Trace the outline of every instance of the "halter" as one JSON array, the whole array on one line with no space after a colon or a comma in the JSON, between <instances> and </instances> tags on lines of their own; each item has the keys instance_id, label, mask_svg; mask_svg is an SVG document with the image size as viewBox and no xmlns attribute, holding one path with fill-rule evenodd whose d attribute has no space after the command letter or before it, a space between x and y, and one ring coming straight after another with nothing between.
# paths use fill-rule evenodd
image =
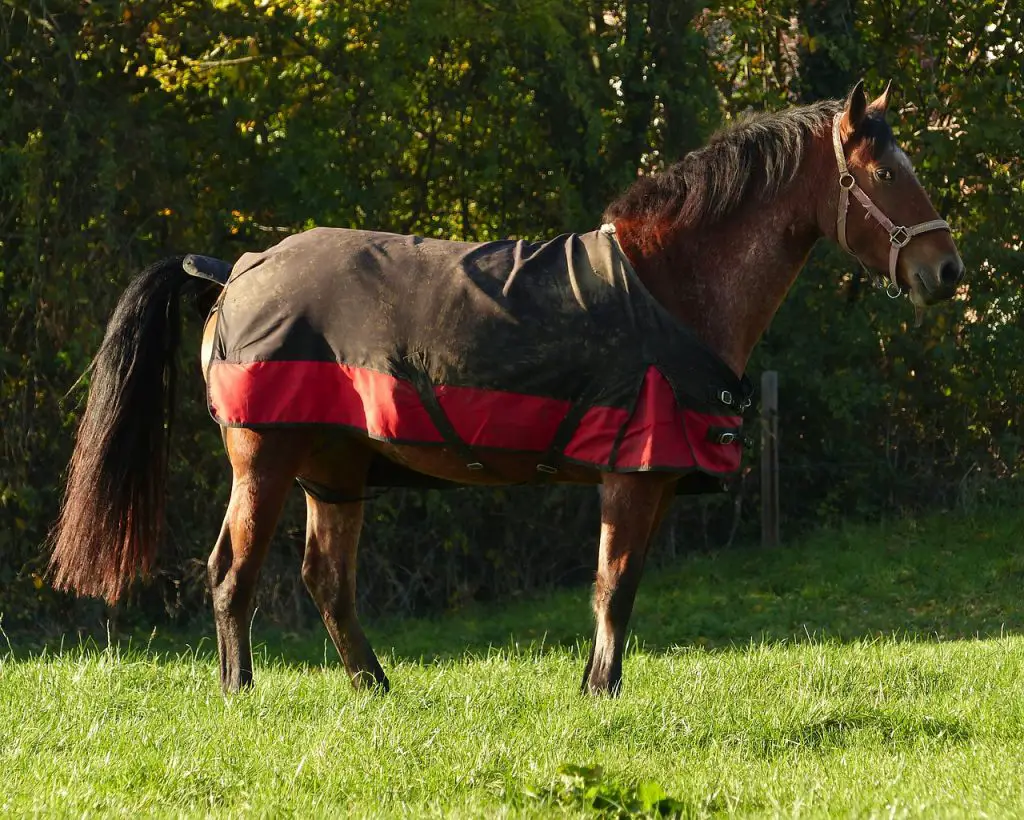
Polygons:
<instances>
[{"instance_id":1,"label":"halter","mask_svg":"<svg viewBox=\"0 0 1024 820\"><path fill-rule=\"evenodd\" d=\"M846 234L846 223L850 192L873 218L888 232L891 245L889 257L889 273L892 285L886 288L887 294L894 299L902 293L896 277L897 264L899 253L916 235L936 230L951 231L950 225L939 218L909 227L897 226L878 208L858 185L848 169L840 137L840 125L842 111L833 119L832 139L839 171L839 195L837 229L838 239L844 250L860 260L847 243Z\"/></svg>"}]
</instances>

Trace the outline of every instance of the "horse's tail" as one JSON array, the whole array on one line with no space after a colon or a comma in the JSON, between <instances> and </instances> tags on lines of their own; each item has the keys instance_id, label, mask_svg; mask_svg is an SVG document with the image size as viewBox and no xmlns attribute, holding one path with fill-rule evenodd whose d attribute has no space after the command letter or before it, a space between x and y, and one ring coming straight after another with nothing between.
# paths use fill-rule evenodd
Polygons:
<instances>
[{"instance_id":1,"label":"horse's tail","mask_svg":"<svg viewBox=\"0 0 1024 820\"><path fill-rule=\"evenodd\" d=\"M85 412L78 429L63 506L52 539L50 566L55 587L116 601L139 570L147 574L153 564L163 525L170 431L177 369L176 361L181 329L180 308L182 289L191 278L183 267L183 257L173 257L152 265L130 284L115 308L101 346L91 366L91 382Z\"/></svg>"}]
</instances>

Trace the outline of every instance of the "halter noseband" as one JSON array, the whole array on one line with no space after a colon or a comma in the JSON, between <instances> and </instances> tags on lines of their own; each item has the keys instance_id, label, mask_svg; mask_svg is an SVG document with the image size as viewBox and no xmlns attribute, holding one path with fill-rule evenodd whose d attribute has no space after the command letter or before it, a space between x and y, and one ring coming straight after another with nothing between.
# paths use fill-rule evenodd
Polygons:
<instances>
[{"instance_id":1,"label":"halter noseband","mask_svg":"<svg viewBox=\"0 0 1024 820\"><path fill-rule=\"evenodd\" d=\"M889 257L889 273L894 293L887 288L887 293L894 298L900 295L902 291L897 281L896 272L899 253L916 235L940 229L952 232L945 220L937 219L925 222L909 227L895 225L871 200L857 184L847 165L840 137L840 122L843 115L842 111L833 118L832 140L839 171L839 194L837 228L838 241L844 250L860 260L847 243L846 234L846 223L850 192L873 218L888 232L891 245Z\"/></svg>"}]
</instances>

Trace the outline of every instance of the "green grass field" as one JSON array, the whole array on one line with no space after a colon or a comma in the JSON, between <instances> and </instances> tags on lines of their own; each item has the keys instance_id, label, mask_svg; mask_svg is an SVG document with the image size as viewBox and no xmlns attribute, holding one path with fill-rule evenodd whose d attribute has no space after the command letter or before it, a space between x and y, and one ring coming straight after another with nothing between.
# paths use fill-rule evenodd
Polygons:
<instances>
[{"instance_id":1,"label":"green grass field","mask_svg":"<svg viewBox=\"0 0 1024 820\"><path fill-rule=\"evenodd\" d=\"M162 635L121 645L44 651L16 638L0 657L0 814L120 815L575 816L672 813L696 816L1012 817L1024 814L1024 621L1021 615L1024 517L947 517L818 535L775 552L744 550L689 558L671 569L650 571L641 588L621 699L587 699L577 694L590 620L585 589L435 620L377 622L367 629L384 659L394 690L386 697L354 693L321 632L276 635L254 624L259 648L256 690L226 699L218 691L210 637Z\"/></svg>"}]
</instances>

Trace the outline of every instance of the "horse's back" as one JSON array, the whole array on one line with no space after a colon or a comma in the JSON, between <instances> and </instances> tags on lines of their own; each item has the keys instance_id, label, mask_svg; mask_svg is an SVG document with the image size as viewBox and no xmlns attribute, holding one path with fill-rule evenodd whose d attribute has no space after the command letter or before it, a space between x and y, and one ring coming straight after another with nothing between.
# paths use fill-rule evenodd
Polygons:
<instances>
[{"instance_id":1,"label":"horse's back","mask_svg":"<svg viewBox=\"0 0 1024 820\"><path fill-rule=\"evenodd\" d=\"M263 253L243 255L234 266L221 306L214 359L226 361L331 361L399 375L414 357L436 383L461 384L502 389L514 385L526 391L551 389L551 377L543 377L547 385L521 383L538 368L550 369L570 352L578 364L590 356L597 363L606 360L612 346L620 344L621 322L610 320L622 297L617 288L592 266L586 249L577 235L564 235L546 242L514 240L468 243L349 229L319 228L289 237Z\"/></svg>"}]
</instances>

